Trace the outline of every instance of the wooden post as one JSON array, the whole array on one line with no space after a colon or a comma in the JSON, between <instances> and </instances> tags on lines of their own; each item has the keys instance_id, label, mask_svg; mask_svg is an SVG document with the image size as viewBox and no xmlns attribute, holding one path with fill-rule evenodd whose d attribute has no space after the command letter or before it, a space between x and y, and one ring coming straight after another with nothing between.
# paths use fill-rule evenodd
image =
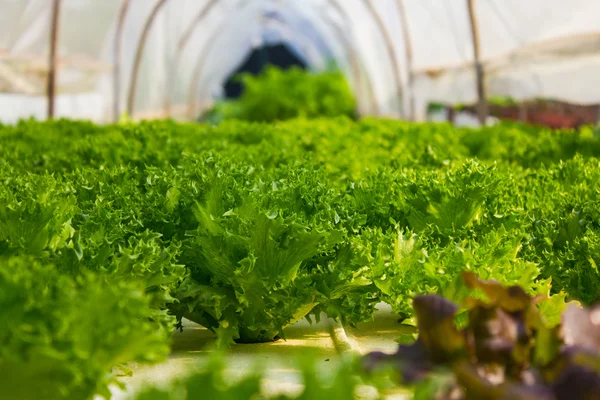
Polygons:
<instances>
[{"instance_id":1,"label":"wooden post","mask_svg":"<svg viewBox=\"0 0 600 400\"><path fill-rule=\"evenodd\" d=\"M456 111L453 105L446 107L447 115L447 121L451 124L453 125L455 123L456 117Z\"/></svg>"},{"instance_id":2,"label":"wooden post","mask_svg":"<svg viewBox=\"0 0 600 400\"><path fill-rule=\"evenodd\" d=\"M57 73L58 43L60 26L60 18L61 0L53 0L50 27L49 59L49 65L47 81L47 118L51 121L55 115L55 105Z\"/></svg>"},{"instance_id":3,"label":"wooden post","mask_svg":"<svg viewBox=\"0 0 600 400\"><path fill-rule=\"evenodd\" d=\"M400 66L394 48L394 43L385 23L373 5L372 0L362 0L373 18L383 38L392 66L395 82L396 91L400 109L400 115L404 117L403 96Z\"/></svg>"},{"instance_id":4,"label":"wooden post","mask_svg":"<svg viewBox=\"0 0 600 400\"><path fill-rule=\"evenodd\" d=\"M138 43L134 60L129 89L127 105L127 110L129 117L133 117L135 106L137 83L140 67L146 42L154 21L162 7L166 4L168 0L158 0L146 21L142 31L140 39Z\"/></svg>"},{"instance_id":5,"label":"wooden post","mask_svg":"<svg viewBox=\"0 0 600 400\"><path fill-rule=\"evenodd\" d=\"M480 52L479 29L476 15L475 4L475 0L467 0L468 9L471 28L476 76L478 102L477 104L478 118L481 125L485 125L488 116L487 101L485 86L485 73L480 57Z\"/></svg>"},{"instance_id":6,"label":"wooden post","mask_svg":"<svg viewBox=\"0 0 600 400\"><path fill-rule=\"evenodd\" d=\"M520 103L518 107L519 109L519 120L522 122L527 122L527 104Z\"/></svg>"},{"instance_id":7,"label":"wooden post","mask_svg":"<svg viewBox=\"0 0 600 400\"><path fill-rule=\"evenodd\" d=\"M408 77L408 81L407 88L408 86L409 106L408 119L411 121L415 121L416 117L415 113L414 78L413 55L411 36L403 0L396 0L397 7L399 12L400 19L404 40L405 54L407 66Z\"/></svg>"},{"instance_id":8,"label":"wooden post","mask_svg":"<svg viewBox=\"0 0 600 400\"><path fill-rule=\"evenodd\" d=\"M121 110L120 104L121 94L121 51L123 31L127 12L130 4L130 0L122 0L122 3L119 14L116 30L114 46L114 62L113 85L113 118L114 122L118 122Z\"/></svg>"},{"instance_id":9,"label":"wooden post","mask_svg":"<svg viewBox=\"0 0 600 400\"><path fill-rule=\"evenodd\" d=\"M218 2L218 0L211 0L203 7L184 31L178 43L175 55L168 73L167 81L168 83L166 88L164 105L167 116L171 116L172 100L172 90L175 88L177 79L177 73L182 54L189 40L192 36L194 32L202 23L208 14Z\"/></svg>"}]
</instances>

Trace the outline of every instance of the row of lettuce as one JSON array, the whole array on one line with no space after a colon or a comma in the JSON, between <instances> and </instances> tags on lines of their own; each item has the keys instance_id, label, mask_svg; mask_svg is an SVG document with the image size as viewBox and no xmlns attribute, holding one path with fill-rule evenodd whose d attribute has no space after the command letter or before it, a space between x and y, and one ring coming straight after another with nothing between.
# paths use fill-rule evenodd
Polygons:
<instances>
[{"instance_id":1,"label":"row of lettuce","mask_svg":"<svg viewBox=\"0 0 600 400\"><path fill-rule=\"evenodd\" d=\"M436 293L458 303L474 292L459 278L463 270L507 284L518 284L530 294L554 295L538 305L542 316L549 326L557 325L566 300L577 300L589 305L600 298L600 209L599 204L600 142L592 130L557 132L516 125L504 125L476 130L368 119L357 122L341 118L281 122L273 125L229 121L217 126L159 122L105 126L69 121L42 123L31 121L0 127L0 334L0 383L18 398L86 398L98 392L108 397L107 384L114 380L110 368L128 361L157 361L168 353L169 335L184 316L214 331L222 347L238 342L265 342L284 335L284 328L302 318L324 314L350 326L371 318L376 304L385 300L404 318L412 319L411 298L422 293Z\"/></svg>"},{"instance_id":2,"label":"row of lettuce","mask_svg":"<svg viewBox=\"0 0 600 400\"><path fill-rule=\"evenodd\" d=\"M335 69L318 73L307 71L294 67L284 70L269 65L260 75L244 74L239 75L235 78L243 85L243 92L240 98L233 100L222 100L200 118L205 122L216 123L226 120L232 119L256 122L273 122L296 118L338 117L343 116L354 118L356 114L357 103L351 88L342 73Z\"/></svg>"}]
</instances>

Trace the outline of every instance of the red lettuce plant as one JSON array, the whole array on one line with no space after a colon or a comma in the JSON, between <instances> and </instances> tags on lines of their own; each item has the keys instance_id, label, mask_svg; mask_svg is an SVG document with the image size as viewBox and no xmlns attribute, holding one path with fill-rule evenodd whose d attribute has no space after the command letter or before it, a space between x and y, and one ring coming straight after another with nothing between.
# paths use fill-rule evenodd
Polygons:
<instances>
[{"instance_id":1,"label":"red lettuce plant","mask_svg":"<svg viewBox=\"0 0 600 400\"><path fill-rule=\"evenodd\" d=\"M505 287L496 281L480 281L473 273L463 273L463 280L478 295L467 300L468 323L460 330L455 322L459 306L436 295L419 296L414 299L413 306L419 332L418 339L411 345L400 345L396 354L372 353L363 358L363 366L371 372L388 366L396 370L402 383L415 386L415 394L427 398L444 399L520 399L553 400L600 399L600 305L587 310L573 304L567 307L558 326L550 327L543 318L538 307L539 298L530 296L519 286Z\"/></svg>"}]
</instances>

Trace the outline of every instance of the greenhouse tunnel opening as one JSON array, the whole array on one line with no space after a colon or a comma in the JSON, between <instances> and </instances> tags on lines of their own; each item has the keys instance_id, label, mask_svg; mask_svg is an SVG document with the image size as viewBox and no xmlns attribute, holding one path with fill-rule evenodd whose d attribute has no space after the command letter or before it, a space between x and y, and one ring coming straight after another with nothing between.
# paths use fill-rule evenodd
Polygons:
<instances>
[{"instance_id":1,"label":"greenhouse tunnel opening","mask_svg":"<svg viewBox=\"0 0 600 400\"><path fill-rule=\"evenodd\" d=\"M238 81L237 76L242 73L249 73L253 75L258 75L268 66L275 66L284 70L293 67L307 69L307 64L300 58L285 44L277 44L275 45L267 45L256 48L251 52L249 56L227 79L224 85L224 97L227 99L238 99L242 94L244 89L242 83Z\"/></svg>"}]
</instances>

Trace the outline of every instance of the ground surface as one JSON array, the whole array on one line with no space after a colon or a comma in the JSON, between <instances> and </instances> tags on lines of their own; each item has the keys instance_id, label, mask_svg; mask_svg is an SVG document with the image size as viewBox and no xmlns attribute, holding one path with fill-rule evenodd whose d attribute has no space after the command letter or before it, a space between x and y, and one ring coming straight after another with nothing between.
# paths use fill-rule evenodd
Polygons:
<instances>
[{"instance_id":1,"label":"ground surface","mask_svg":"<svg viewBox=\"0 0 600 400\"><path fill-rule=\"evenodd\" d=\"M317 357L319 367L326 373L339 359L339 341L335 342L329 332L329 321L323 317L320 322L311 324L304 320L285 329L286 339L271 343L255 344L242 344L233 346L227 359L228 367L227 373L234 379L250 372L261 362L266 368L267 373L263 383L264 393L271 394L286 393L293 394L299 392L302 388L299 372L293 365L294 356L312 353ZM127 387L125 391L114 388L114 400L127 400L145 383L162 384L192 368L200 366L209 358L215 338L213 333L202 327L190 322L185 322L183 332L174 333L173 352L166 362L158 365L133 367L133 377L122 378ZM387 305L381 304L375 314L374 321L358 325L358 329L346 328L347 342L341 344L363 354L373 351L395 352L397 345L395 341L402 333L410 333L412 328L398 324L398 318ZM372 391L368 388L364 388L364 398L370 398Z\"/></svg>"}]
</instances>

